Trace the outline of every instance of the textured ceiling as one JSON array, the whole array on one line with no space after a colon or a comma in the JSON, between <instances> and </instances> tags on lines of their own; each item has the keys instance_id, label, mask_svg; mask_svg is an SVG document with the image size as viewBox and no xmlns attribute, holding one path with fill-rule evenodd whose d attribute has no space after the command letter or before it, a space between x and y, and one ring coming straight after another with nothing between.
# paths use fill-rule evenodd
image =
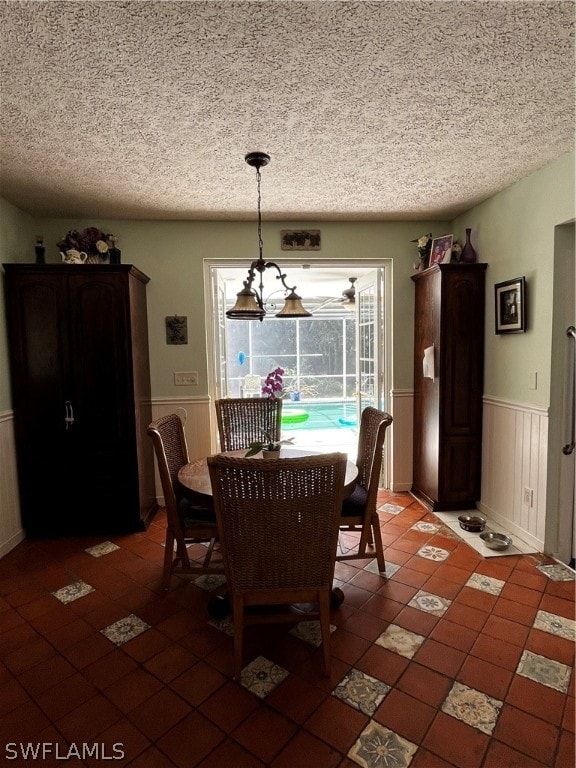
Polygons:
<instances>
[{"instance_id":1,"label":"textured ceiling","mask_svg":"<svg viewBox=\"0 0 576 768\"><path fill-rule=\"evenodd\" d=\"M193 2L11 2L0 4L1 162L0 195L33 214L121 218L182 219L253 218L256 205L255 173L243 161L246 151L265 150L273 159L262 173L262 207L264 219L406 219L451 217L525 176L574 147L574 2L413 1L393 2Z\"/></svg>"}]
</instances>

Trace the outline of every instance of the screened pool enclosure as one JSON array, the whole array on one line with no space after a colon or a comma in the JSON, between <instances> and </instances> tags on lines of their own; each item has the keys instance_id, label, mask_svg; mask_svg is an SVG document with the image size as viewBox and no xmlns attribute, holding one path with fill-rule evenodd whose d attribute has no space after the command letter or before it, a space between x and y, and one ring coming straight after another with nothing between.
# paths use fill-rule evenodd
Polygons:
<instances>
[{"instance_id":1,"label":"screened pool enclosure","mask_svg":"<svg viewBox=\"0 0 576 768\"><path fill-rule=\"evenodd\" d=\"M325 262L292 268L293 282L300 286L305 309L313 314L309 317L273 317L281 307L275 308L273 297L267 305L267 314L264 321L228 318L225 311L235 303L239 282L245 274L232 269L213 268L212 295L218 310L213 313L214 397L259 396L267 374L279 367L284 369L283 437L295 436L295 444L325 449L326 445L355 452L357 441L359 415L368 404L384 409L387 374L385 362L386 324L384 268L371 267L367 264L352 266ZM349 288L354 279L355 302L347 301L343 288Z\"/></svg>"},{"instance_id":2,"label":"screened pool enclosure","mask_svg":"<svg viewBox=\"0 0 576 768\"><path fill-rule=\"evenodd\" d=\"M227 327L227 341L228 395L241 396L245 375L257 374L264 379L268 373L278 367L285 369L284 386L288 392L301 393L301 398L308 400L326 399L337 400L354 400L356 355L355 327L354 315L337 318L276 319L268 317L265 322L228 322Z\"/></svg>"},{"instance_id":3,"label":"screened pool enclosure","mask_svg":"<svg viewBox=\"0 0 576 768\"><path fill-rule=\"evenodd\" d=\"M246 377L257 376L262 384L269 372L280 366L284 370L283 437L290 437L297 446L317 447L332 444L337 448L353 454L357 440L356 415L356 334L354 314L347 312L339 317L315 317L303 319L277 320L268 317L265 322L227 322L227 354L228 392L230 396L243 396Z\"/></svg>"}]
</instances>

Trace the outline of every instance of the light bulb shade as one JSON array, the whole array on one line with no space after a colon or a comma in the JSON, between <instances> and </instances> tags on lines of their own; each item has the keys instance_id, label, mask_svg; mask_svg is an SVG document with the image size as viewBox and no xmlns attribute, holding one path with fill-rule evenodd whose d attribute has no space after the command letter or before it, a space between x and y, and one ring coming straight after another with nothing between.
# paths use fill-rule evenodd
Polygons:
<instances>
[{"instance_id":1,"label":"light bulb shade","mask_svg":"<svg viewBox=\"0 0 576 768\"><path fill-rule=\"evenodd\" d=\"M303 307L301 298L292 290L288 296L286 297L284 306L280 312L275 315L276 317L283 318L312 317L312 315Z\"/></svg>"},{"instance_id":2,"label":"light bulb shade","mask_svg":"<svg viewBox=\"0 0 576 768\"><path fill-rule=\"evenodd\" d=\"M260 319L264 317L265 313L264 309L260 307L253 293L249 288L246 287L238 293L235 305L231 309L226 312L226 316L230 319Z\"/></svg>"}]
</instances>

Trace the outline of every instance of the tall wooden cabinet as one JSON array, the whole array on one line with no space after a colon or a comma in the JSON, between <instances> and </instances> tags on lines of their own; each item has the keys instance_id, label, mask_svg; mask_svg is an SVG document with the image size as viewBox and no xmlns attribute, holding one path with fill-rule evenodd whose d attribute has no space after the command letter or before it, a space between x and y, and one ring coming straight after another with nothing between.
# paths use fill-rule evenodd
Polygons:
<instances>
[{"instance_id":1,"label":"tall wooden cabinet","mask_svg":"<svg viewBox=\"0 0 576 768\"><path fill-rule=\"evenodd\" d=\"M23 523L29 537L73 533L108 533L144 530L155 507L154 471L152 445L145 432L151 418L146 296L147 277L132 265L55 265L5 264L5 291L20 497Z\"/></svg>"},{"instance_id":2,"label":"tall wooden cabinet","mask_svg":"<svg viewBox=\"0 0 576 768\"><path fill-rule=\"evenodd\" d=\"M480 498L485 294L485 264L440 264L413 275L415 286L414 389L413 478L412 493L431 510L473 509Z\"/></svg>"}]
</instances>

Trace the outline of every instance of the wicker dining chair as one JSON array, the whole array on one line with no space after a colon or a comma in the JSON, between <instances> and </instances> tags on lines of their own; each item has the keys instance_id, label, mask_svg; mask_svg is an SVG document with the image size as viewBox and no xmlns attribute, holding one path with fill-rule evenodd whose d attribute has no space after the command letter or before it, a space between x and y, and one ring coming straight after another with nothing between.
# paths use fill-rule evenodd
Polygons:
<instances>
[{"instance_id":1,"label":"wicker dining chair","mask_svg":"<svg viewBox=\"0 0 576 768\"><path fill-rule=\"evenodd\" d=\"M209 573L223 573L223 562L211 563L215 543L218 538L216 520L210 497L195 493L183 487L178 480L178 472L183 465L189 463L189 455L183 425L179 416L173 413L160 418L148 425L147 434L152 438L163 492L167 521L162 586L164 590L169 589L172 574L188 574L197 575ZM208 545L202 564L195 562L190 558L188 546L202 542Z\"/></svg>"},{"instance_id":2,"label":"wicker dining chair","mask_svg":"<svg viewBox=\"0 0 576 768\"><path fill-rule=\"evenodd\" d=\"M307 621L319 618L323 645L323 667L326 675L330 674L330 603L346 465L346 454L332 453L299 458L261 459L215 456L207 458L213 492L214 506L221 537L220 544L225 567L228 593L232 604L234 632L234 674L237 680L241 678L244 628L251 624ZM315 604L317 608L299 612L287 610L285 606L299 603ZM267 606L266 611L245 610L255 606Z\"/></svg>"},{"instance_id":3,"label":"wicker dining chair","mask_svg":"<svg viewBox=\"0 0 576 768\"><path fill-rule=\"evenodd\" d=\"M249 448L250 443L265 440L264 432L268 433L275 441L280 441L282 406L282 399L258 397L260 398L223 398L215 401L221 452Z\"/></svg>"},{"instance_id":4,"label":"wicker dining chair","mask_svg":"<svg viewBox=\"0 0 576 768\"><path fill-rule=\"evenodd\" d=\"M357 458L358 476L356 485L351 495L344 499L340 524L340 530L344 532L360 532L359 543L344 551L344 546L340 546L341 552L336 557L337 561L369 558L374 555L366 550L369 546L375 552L379 572L385 572L385 561L378 514L376 510L383 450L386 431L393 420L389 414L372 407L366 407L362 413L360 427Z\"/></svg>"}]
</instances>

